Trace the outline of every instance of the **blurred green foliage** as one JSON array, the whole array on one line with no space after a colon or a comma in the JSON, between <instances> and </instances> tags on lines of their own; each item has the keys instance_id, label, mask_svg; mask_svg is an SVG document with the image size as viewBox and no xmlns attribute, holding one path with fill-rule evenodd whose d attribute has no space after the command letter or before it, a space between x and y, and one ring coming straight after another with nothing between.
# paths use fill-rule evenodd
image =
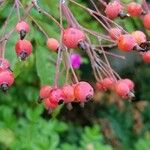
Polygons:
<instances>
[{"instance_id":1,"label":"blurred green foliage","mask_svg":"<svg viewBox=\"0 0 150 150\"><path fill-rule=\"evenodd\" d=\"M126 77L128 76L134 80L136 84L136 99L131 103L125 101L125 109L121 110L116 104L109 105L107 102L107 96L103 98L103 102L88 103L84 110L76 105L74 109L75 110L66 112L66 107L55 112L52 117L44 111L43 105L38 105L37 102L40 85L47 84L53 84L53 82L55 71L55 65L49 60L52 58L56 60L56 54L49 52L45 45L46 45L46 39L42 33L38 29L36 25L29 19L26 20L30 23L31 31L27 38L32 41L34 47L32 56L25 62L20 62L15 54L14 47L15 43L19 37L17 33L14 33L8 42L6 48L6 57L11 61L11 67L15 74L16 80L14 85L6 94L0 93L0 150L10 149L13 150L109 150L113 149L132 150L149 150L150 146L150 107L149 103L150 101L150 79L149 81L150 73L149 65L146 65L140 62L134 62L134 67L122 70L122 76ZM70 4L71 9L79 22L85 27L97 31L104 32L100 25L79 7ZM59 28L50 20L48 18L38 14L37 10L32 10L31 15L38 23L47 32L49 36L59 39ZM143 27L140 20L136 18L136 19L128 18L124 20L115 20L120 24L125 27L126 30L130 32L137 29L139 30ZM40 6L52 14L57 19L59 19L58 3L54 0L44 0L39 2ZM11 8L13 1L6 1L4 5L0 7L0 30ZM136 109L140 114L140 118L143 124L142 128L136 127L137 131L139 129L139 133L136 133L133 129L136 122L134 121L133 112ZM80 68L81 79L88 80L87 73L83 72L89 69L90 64L84 56L85 64ZM17 20L16 14L13 13L8 23L9 25L6 30L7 33L16 24ZM142 112L139 107L135 104L141 101L146 101L147 105ZM78 1L90 7L92 6L87 2L89 1L80 0ZM61 75L60 84L62 84L65 76ZM21 0L24 6L29 1L25 0ZM91 81L93 76L89 74L90 79ZM0 34L2 33L1 29ZM23 14L22 9L21 12Z\"/></svg>"}]
</instances>

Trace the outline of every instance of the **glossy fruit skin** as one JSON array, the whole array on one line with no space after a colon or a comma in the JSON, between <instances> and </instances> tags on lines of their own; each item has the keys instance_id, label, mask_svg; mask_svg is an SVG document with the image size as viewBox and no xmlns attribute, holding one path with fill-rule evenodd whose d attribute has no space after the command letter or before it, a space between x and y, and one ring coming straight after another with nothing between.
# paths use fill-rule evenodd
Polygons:
<instances>
[{"instance_id":1,"label":"glossy fruit skin","mask_svg":"<svg viewBox=\"0 0 150 150\"><path fill-rule=\"evenodd\" d=\"M115 81L112 77L109 77L105 78L102 80L98 82L97 83L96 85L98 90L103 91L107 91L105 90L111 89L115 82Z\"/></svg>"},{"instance_id":2,"label":"glossy fruit skin","mask_svg":"<svg viewBox=\"0 0 150 150\"><path fill-rule=\"evenodd\" d=\"M123 82L128 85L130 91L133 90L135 86L133 81L129 79L122 79L122 83Z\"/></svg>"},{"instance_id":3,"label":"glossy fruit skin","mask_svg":"<svg viewBox=\"0 0 150 150\"><path fill-rule=\"evenodd\" d=\"M51 110L55 109L58 105L58 103L57 102L53 102L48 98L44 100L44 104L46 109L48 110L51 109Z\"/></svg>"},{"instance_id":4,"label":"glossy fruit skin","mask_svg":"<svg viewBox=\"0 0 150 150\"><path fill-rule=\"evenodd\" d=\"M134 46L137 44L135 39L132 35L128 34L123 34L125 35L121 35L118 39L118 49L125 52L129 52L133 50Z\"/></svg>"},{"instance_id":5,"label":"glossy fruit skin","mask_svg":"<svg viewBox=\"0 0 150 150\"><path fill-rule=\"evenodd\" d=\"M13 73L7 70L3 70L5 71L0 71L0 86L2 86L2 84L7 84L9 88L14 82L14 77Z\"/></svg>"},{"instance_id":6,"label":"glossy fruit skin","mask_svg":"<svg viewBox=\"0 0 150 150\"><path fill-rule=\"evenodd\" d=\"M30 31L30 27L29 24L24 21L20 21L18 24L17 22L16 29L19 33L20 32L23 30L27 33Z\"/></svg>"},{"instance_id":7,"label":"glossy fruit skin","mask_svg":"<svg viewBox=\"0 0 150 150\"><path fill-rule=\"evenodd\" d=\"M140 31L137 30L137 31L132 32L131 35L135 38L136 42L136 43L140 45L142 43L147 41L146 36L144 32Z\"/></svg>"},{"instance_id":8,"label":"glossy fruit skin","mask_svg":"<svg viewBox=\"0 0 150 150\"><path fill-rule=\"evenodd\" d=\"M79 43L80 42L85 40L85 36L84 32L81 31L81 30L74 28L70 27L72 28L68 28L63 31L63 33L62 40L64 45L68 48L77 48Z\"/></svg>"},{"instance_id":9,"label":"glossy fruit skin","mask_svg":"<svg viewBox=\"0 0 150 150\"><path fill-rule=\"evenodd\" d=\"M115 89L116 94L122 98L128 98L128 96L130 92L129 86L124 82L123 81L119 81L117 84L116 82Z\"/></svg>"},{"instance_id":10,"label":"glossy fruit skin","mask_svg":"<svg viewBox=\"0 0 150 150\"><path fill-rule=\"evenodd\" d=\"M10 69L10 64L8 60L4 58L0 58L0 71Z\"/></svg>"},{"instance_id":11,"label":"glossy fruit skin","mask_svg":"<svg viewBox=\"0 0 150 150\"><path fill-rule=\"evenodd\" d=\"M150 63L150 51L149 51L142 53L142 57L144 61L144 62L149 63Z\"/></svg>"},{"instance_id":12,"label":"glossy fruit skin","mask_svg":"<svg viewBox=\"0 0 150 150\"><path fill-rule=\"evenodd\" d=\"M41 99L45 99L49 97L50 95L50 93L52 89L52 87L48 85L44 85L46 86L42 86L40 90L40 97Z\"/></svg>"},{"instance_id":13,"label":"glossy fruit skin","mask_svg":"<svg viewBox=\"0 0 150 150\"><path fill-rule=\"evenodd\" d=\"M112 38L110 39L117 40L120 35L121 37L122 32L121 29L117 28L111 28L109 31L109 36Z\"/></svg>"},{"instance_id":14,"label":"glossy fruit skin","mask_svg":"<svg viewBox=\"0 0 150 150\"><path fill-rule=\"evenodd\" d=\"M80 83L76 84L74 91L76 100L80 102L85 102L91 99L92 99L93 95L94 95L94 91L92 87L89 83L82 81L83 82L78 82Z\"/></svg>"},{"instance_id":15,"label":"glossy fruit skin","mask_svg":"<svg viewBox=\"0 0 150 150\"><path fill-rule=\"evenodd\" d=\"M114 18L118 17L119 13L121 12L123 7L122 7L120 3L116 1L112 2L110 2L106 7L105 12L107 17L111 19L116 19Z\"/></svg>"},{"instance_id":16,"label":"glossy fruit skin","mask_svg":"<svg viewBox=\"0 0 150 150\"><path fill-rule=\"evenodd\" d=\"M51 50L53 51L57 51L59 47L59 43L56 39L52 38L48 38L47 41L47 47Z\"/></svg>"},{"instance_id":17,"label":"glossy fruit skin","mask_svg":"<svg viewBox=\"0 0 150 150\"><path fill-rule=\"evenodd\" d=\"M149 30L150 30L150 12L148 12L143 18L144 27Z\"/></svg>"},{"instance_id":18,"label":"glossy fruit skin","mask_svg":"<svg viewBox=\"0 0 150 150\"><path fill-rule=\"evenodd\" d=\"M75 100L74 87L70 85L66 85L62 87L62 90L65 96L64 102L67 103L73 102Z\"/></svg>"},{"instance_id":19,"label":"glossy fruit skin","mask_svg":"<svg viewBox=\"0 0 150 150\"><path fill-rule=\"evenodd\" d=\"M133 2L132 2L128 4L127 9L127 10L131 17L132 16L137 16L141 15L142 11L142 6L140 4Z\"/></svg>"},{"instance_id":20,"label":"glossy fruit skin","mask_svg":"<svg viewBox=\"0 0 150 150\"><path fill-rule=\"evenodd\" d=\"M56 88L51 90L49 98L52 103L59 103L60 101L64 101L65 99L65 94L64 94L62 89Z\"/></svg>"},{"instance_id":21,"label":"glossy fruit skin","mask_svg":"<svg viewBox=\"0 0 150 150\"><path fill-rule=\"evenodd\" d=\"M30 41L24 40L20 40L16 43L15 47L16 53L19 58L21 55L21 53L24 53L22 52L26 53L27 57L26 55L27 58L32 52L32 45Z\"/></svg>"}]
</instances>

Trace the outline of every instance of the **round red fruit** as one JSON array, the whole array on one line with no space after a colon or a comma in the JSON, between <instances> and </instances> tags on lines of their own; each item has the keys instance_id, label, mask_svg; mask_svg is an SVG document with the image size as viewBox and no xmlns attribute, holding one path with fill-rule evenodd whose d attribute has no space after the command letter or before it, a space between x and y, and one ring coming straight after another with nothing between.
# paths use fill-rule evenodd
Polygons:
<instances>
[{"instance_id":1,"label":"round red fruit","mask_svg":"<svg viewBox=\"0 0 150 150\"><path fill-rule=\"evenodd\" d=\"M129 2L127 9L128 13L132 16L137 16L141 15L142 11L142 6L139 4L135 2L131 2L130 4Z\"/></svg>"},{"instance_id":2,"label":"round red fruit","mask_svg":"<svg viewBox=\"0 0 150 150\"><path fill-rule=\"evenodd\" d=\"M142 54L142 55L144 62L149 63L150 63L150 51L148 51L143 53Z\"/></svg>"},{"instance_id":3,"label":"round red fruit","mask_svg":"<svg viewBox=\"0 0 150 150\"><path fill-rule=\"evenodd\" d=\"M80 83L76 84L74 91L75 95L75 97L77 100L77 101L81 102L85 102L92 99L94 94L94 91L92 87L89 83L82 81L83 82L78 82Z\"/></svg>"},{"instance_id":4,"label":"round red fruit","mask_svg":"<svg viewBox=\"0 0 150 150\"><path fill-rule=\"evenodd\" d=\"M149 30L150 30L150 12L146 14L143 19L144 27Z\"/></svg>"},{"instance_id":5,"label":"round red fruit","mask_svg":"<svg viewBox=\"0 0 150 150\"><path fill-rule=\"evenodd\" d=\"M17 56L21 58L21 60L25 60L32 52L32 45L30 41L24 40L20 40L16 43L15 48Z\"/></svg>"},{"instance_id":6,"label":"round red fruit","mask_svg":"<svg viewBox=\"0 0 150 150\"><path fill-rule=\"evenodd\" d=\"M118 39L118 47L121 51L128 52L132 51L135 45L137 44L135 39L132 35L128 34L124 34L126 35L121 35Z\"/></svg>"},{"instance_id":7,"label":"round red fruit","mask_svg":"<svg viewBox=\"0 0 150 150\"><path fill-rule=\"evenodd\" d=\"M116 94L121 97L124 98L128 98L129 93L130 95L130 90L128 85L124 82L122 81L118 81L120 82L116 83L115 90Z\"/></svg>"},{"instance_id":8,"label":"round red fruit","mask_svg":"<svg viewBox=\"0 0 150 150\"><path fill-rule=\"evenodd\" d=\"M115 2L110 2L106 7L105 12L108 18L112 19L116 19L114 18L118 17L119 13L121 12L123 8L121 4L117 1L113 1Z\"/></svg>"},{"instance_id":9,"label":"round red fruit","mask_svg":"<svg viewBox=\"0 0 150 150\"><path fill-rule=\"evenodd\" d=\"M74 28L68 28L64 30L63 33L63 38L62 36L63 44L68 48L77 48L79 44L79 42L84 41L85 40L85 36L84 32L81 31L81 30Z\"/></svg>"},{"instance_id":10,"label":"round red fruit","mask_svg":"<svg viewBox=\"0 0 150 150\"><path fill-rule=\"evenodd\" d=\"M56 103L63 102L65 99L65 95L62 89L56 88L57 89L52 89L50 93L49 100L50 98L50 101L55 103L56 101Z\"/></svg>"},{"instance_id":11,"label":"round red fruit","mask_svg":"<svg viewBox=\"0 0 150 150\"><path fill-rule=\"evenodd\" d=\"M130 91L134 89L134 85L135 86L133 81L129 79L123 79L122 81L127 84L130 90Z\"/></svg>"},{"instance_id":12,"label":"round red fruit","mask_svg":"<svg viewBox=\"0 0 150 150\"><path fill-rule=\"evenodd\" d=\"M16 28L17 31L19 32L23 30L27 33L30 31L30 27L29 24L24 21L19 21L21 22L17 23Z\"/></svg>"},{"instance_id":13,"label":"round red fruit","mask_svg":"<svg viewBox=\"0 0 150 150\"><path fill-rule=\"evenodd\" d=\"M14 82L14 77L13 73L7 70L3 70L5 71L1 71L0 74L0 85L1 89L5 92Z\"/></svg>"},{"instance_id":14,"label":"round red fruit","mask_svg":"<svg viewBox=\"0 0 150 150\"><path fill-rule=\"evenodd\" d=\"M45 99L49 97L50 95L50 93L52 89L52 87L48 85L44 85L46 86L42 86L40 90L40 97L41 99Z\"/></svg>"},{"instance_id":15,"label":"round red fruit","mask_svg":"<svg viewBox=\"0 0 150 150\"><path fill-rule=\"evenodd\" d=\"M47 41L47 47L51 50L53 51L57 51L59 47L59 43L56 39L52 38L48 38Z\"/></svg>"},{"instance_id":16,"label":"round red fruit","mask_svg":"<svg viewBox=\"0 0 150 150\"><path fill-rule=\"evenodd\" d=\"M65 96L64 102L67 103L73 102L75 100L74 87L70 85L67 85L63 86L62 90Z\"/></svg>"},{"instance_id":17,"label":"round red fruit","mask_svg":"<svg viewBox=\"0 0 150 150\"><path fill-rule=\"evenodd\" d=\"M48 98L44 100L45 108L49 110L50 109L51 110L55 109L58 105L58 103L56 102L49 101L51 100Z\"/></svg>"}]
</instances>

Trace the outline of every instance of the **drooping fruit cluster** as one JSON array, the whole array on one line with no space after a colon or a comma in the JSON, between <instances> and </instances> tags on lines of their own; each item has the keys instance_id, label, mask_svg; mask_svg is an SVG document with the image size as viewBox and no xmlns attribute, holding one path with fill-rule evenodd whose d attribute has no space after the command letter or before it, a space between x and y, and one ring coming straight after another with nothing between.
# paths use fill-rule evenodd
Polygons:
<instances>
[{"instance_id":1,"label":"drooping fruit cluster","mask_svg":"<svg viewBox=\"0 0 150 150\"><path fill-rule=\"evenodd\" d=\"M45 107L46 109L50 110L54 110L59 105L63 103L65 103L66 104L68 109L72 109L72 107L71 103L80 103L83 107L83 104L92 99L94 94L94 91L92 87L89 83L82 81L80 82L75 84L69 85L64 85L63 87L59 88L52 87L47 85L42 87L40 91L40 98L39 96L40 101L44 101Z\"/></svg>"},{"instance_id":2,"label":"drooping fruit cluster","mask_svg":"<svg viewBox=\"0 0 150 150\"><path fill-rule=\"evenodd\" d=\"M32 45L30 41L26 40L24 40L24 39L26 35L30 30L30 28L28 24L24 21L20 21L16 26L16 29L20 35L20 40L18 40L15 46L16 53L19 58L24 61L25 59L26 61L26 58L30 56L32 52Z\"/></svg>"}]
</instances>

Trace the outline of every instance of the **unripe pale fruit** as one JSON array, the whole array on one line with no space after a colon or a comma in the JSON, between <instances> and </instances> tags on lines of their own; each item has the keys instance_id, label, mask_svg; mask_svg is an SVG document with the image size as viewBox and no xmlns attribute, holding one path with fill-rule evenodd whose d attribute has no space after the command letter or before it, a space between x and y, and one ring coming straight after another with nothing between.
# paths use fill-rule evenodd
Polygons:
<instances>
[{"instance_id":1,"label":"unripe pale fruit","mask_svg":"<svg viewBox=\"0 0 150 150\"><path fill-rule=\"evenodd\" d=\"M118 39L118 49L125 52L129 52L133 50L134 46L137 44L135 39L132 35L128 34L124 34L126 35L121 35Z\"/></svg>"},{"instance_id":2,"label":"unripe pale fruit","mask_svg":"<svg viewBox=\"0 0 150 150\"><path fill-rule=\"evenodd\" d=\"M127 9L128 13L132 16L137 16L141 15L142 11L142 6L139 4L135 2L132 2L128 4Z\"/></svg>"},{"instance_id":3,"label":"unripe pale fruit","mask_svg":"<svg viewBox=\"0 0 150 150\"><path fill-rule=\"evenodd\" d=\"M64 30L63 33L63 38L62 36L63 44L68 48L77 48L79 44L79 42L84 41L85 40L85 36L84 32L81 31L81 30L74 28L68 28Z\"/></svg>"},{"instance_id":4,"label":"unripe pale fruit","mask_svg":"<svg viewBox=\"0 0 150 150\"><path fill-rule=\"evenodd\" d=\"M121 12L123 7L122 6L118 1L113 1L115 2L110 2L106 7L105 12L108 18L112 19L116 19L114 18L118 17L119 13Z\"/></svg>"},{"instance_id":5,"label":"unripe pale fruit","mask_svg":"<svg viewBox=\"0 0 150 150\"><path fill-rule=\"evenodd\" d=\"M21 58L21 60L25 60L32 52L32 45L30 41L24 40L20 40L16 43L15 48L17 56Z\"/></svg>"},{"instance_id":6,"label":"unripe pale fruit","mask_svg":"<svg viewBox=\"0 0 150 150\"><path fill-rule=\"evenodd\" d=\"M149 30L150 30L150 12L148 12L143 18L144 27Z\"/></svg>"},{"instance_id":7,"label":"unripe pale fruit","mask_svg":"<svg viewBox=\"0 0 150 150\"><path fill-rule=\"evenodd\" d=\"M112 38L110 39L117 40L120 35L121 37L122 32L121 29L117 28L111 28L109 31L109 36Z\"/></svg>"},{"instance_id":8,"label":"unripe pale fruit","mask_svg":"<svg viewBox=\"0 0 150 150\"><path fill-rule=\"evenodd\" d=\"M77 100L77 101L81 102L85 102L92 99L94 94L94 91L92 87L89 83L82 81L83 82L78 82L80 83L76 84L74 91L75 95L75 97Z\"/></svg>"},{"instance_id":9,"label":"unripe pale fruit","mask_svg":"<svg viewBox=\"0 0 150 150\"><path fill-rule=\"evenodd\" d=\"M47 41L47 47L51 50L53 51L57 51L59 47L59 43L56 39L52 38L48 38Z\"/></svg>"},{"instance_id":10,"label":"unripe pale fruit","mask_svg":"<svg viewBox=\"0 0 150 150\"><path fill-rule=\"evenodd\" d=\"M142 43L147 41L146 38L145 32L144 34L142 31L135 31L130 34L135 38L136 42L136 43L140 45Z\"/></svg>"}]
</instances>

